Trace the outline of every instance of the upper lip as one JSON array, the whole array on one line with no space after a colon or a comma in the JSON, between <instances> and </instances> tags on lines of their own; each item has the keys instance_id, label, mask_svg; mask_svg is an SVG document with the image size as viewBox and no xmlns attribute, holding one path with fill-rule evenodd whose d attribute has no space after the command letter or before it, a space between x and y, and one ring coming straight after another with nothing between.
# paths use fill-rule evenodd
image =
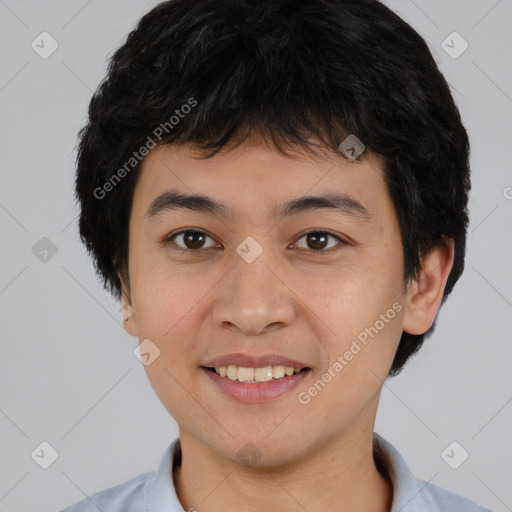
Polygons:
<instances>
[{"instance_id":1,"label":"upper lip","mask_svg":"<svg viewBox=\"0 0 512 512\"><path fill-rule=\"evenodd\" d=\"M232 366L251 367L255 368L278 365L291 367L298 369L309 368L305 363L277 354L272 354L252 355L240 353L232 353L218 356L206 361L203 366L208 368L234 365Z\"/></svg>"}]
</instances>

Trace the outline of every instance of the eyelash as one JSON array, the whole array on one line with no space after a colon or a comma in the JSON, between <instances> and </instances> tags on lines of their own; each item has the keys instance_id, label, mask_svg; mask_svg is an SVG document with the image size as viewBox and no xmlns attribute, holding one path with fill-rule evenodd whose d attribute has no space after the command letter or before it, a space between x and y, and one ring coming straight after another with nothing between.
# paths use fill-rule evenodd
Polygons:
<instances>
[{"instance_id":1,"label":"eyelash","mask_svg":"<svg viewBox=\"0 0 512 512\"><path fill-rule=\"evenodd\" d=\"M334 252L341 249L343 246L348 245L348 242L337 235L328 231L316 229L310 230L300 234L297 242L306 236L313 233L316 234L322 234L335 239L339 242L339 247L318 250L308 249L303 249L315 254L327 253ZM189 228L170 234L162 242L164 246L168 246L169 244L174 243L174 239L180 235L188 233L197 233L205 235L213 240L213 238L204 231L196 229ZM201 248L196 250L177 246L172 249L189 253L193 252L198 253L211 249L215 249L215 247L209 247L205 249Z\"/></svg>"}]
</instances>

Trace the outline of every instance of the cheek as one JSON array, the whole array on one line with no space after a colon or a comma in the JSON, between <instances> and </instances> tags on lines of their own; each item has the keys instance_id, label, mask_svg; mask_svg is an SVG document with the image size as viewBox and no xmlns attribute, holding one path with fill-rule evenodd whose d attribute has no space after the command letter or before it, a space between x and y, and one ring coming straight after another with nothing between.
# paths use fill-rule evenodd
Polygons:
<instances>
[{"instance_id":1,"label":"cheek","mask_svg":"<svg viewBox=\"0 0 512 512\"><path fill-rule=\"evenodd\" d=\"M370 388L381 385L378 378L382 380L387 376L402 333L402 325L403 307L401 303L401 280L400 273L395 271L391 265L387 268L379 267L368 267L356 273L344 274L343 278L331 281L328 287L324 287L324 293L311 294L314 308L322 322L329 326L326 337L321 340L328 353L329 366L341 358L342 369L338 366L337 375L345 375L338 382L347 380L351 382L350 388L357 392L363 388L354 387L352 381L363 383Z\"/></svg>"},{"instance_id":2,"label":"cheek","mask_svg":"<svg viewBox=\"0 0 512 512\"><path fill-rule=\"evenodd\" d=\"M330 277L323 282L321 287L313 285L305 289L308 304L314 307L320 318L332 325L332 330L338 335L346 337L354 337L363 329L372 325L378 320L380 315L385 313L399 297L400 283L394 272L380 265L363 265L338 272L334 271Z\"/></svg>"},{"instance_id":3,"label":"cheek","mask_svg":"<svg viewBox=\"0 0 512 512\"><path fill-rule=\"evenodd\" d=\"M134 282L132 294L138 329L141 334L149 338L162 339L173 337L173 332L178 331L187 323L187 317L195 315L195 309L204 297L205 293L208 288L207 283L195 271L193 274L189 271L184 272L175 267L162 268L161 266L143 269L136 274L137 278Z\"/></svg>"},{"instance_id":4,"label":"cheek","mask_svg":"<svg viewBox=\"0 0 512 512\"><path fill-rule=\"evenodd\" d=\"M169 273L147 273L135 283L133 295L138 332L141 339L150 339L158 347L159 355L151 364L144 367L147 376L154 391L170 414L176 418L187 418L190 412L190 393L194 394L193 377L197 369L195 365L198 348L198 330L201 323L193 320L201 314L201 308L207 287L194 284L197 280L181 276L179 272Z\"/></svg>"},{"instance_id":5,"label":"cheek","mask_svg":"<svg viewBox=\"0 0 512 512\"><path fill-rule=\"evenodd\" d=\"M313 381L299 391L303 393L300 403L311 402L319 414L331 418L332 424L340 426L350 418L357 417L372 400L376 399L389 372L401 335L401 319L403 309L397 301L392 302L386 298L369 295L365 301L359 294L340 296L329 312L330 318L326 320L336 333L321 341L327 353L325 366L319 369Z\"/></svg>"}]
</instances>

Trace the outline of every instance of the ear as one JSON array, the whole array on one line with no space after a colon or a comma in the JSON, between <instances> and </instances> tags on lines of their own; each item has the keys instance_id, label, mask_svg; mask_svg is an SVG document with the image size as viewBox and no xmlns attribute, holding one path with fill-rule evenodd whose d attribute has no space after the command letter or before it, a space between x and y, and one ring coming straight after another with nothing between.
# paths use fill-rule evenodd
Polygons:
<instances>
[{"instance_id":1,"label":"ear","mask_svg":"<svg viewBox=\"0 0 512 512\"><path fill-rule=\"evenodd\" d=\"M454 242L452 238L437 246L423 259L421 273L418 279L411 281L408 287L404 303L405 309L403 320L403 330L410 334L417 335L424 334L432 325L441 304L447 280L453 265L454 253Z\"/></svg>"},{"instance_id":2,"label":"ear","mask_svg":"<svg viewBox=\"0 0 512 512\"><path fill-rule=\"evenodd\" d=\"M129 334L138 338L138 334L134 312L131 300L131 296L129 284L127 284L121 273L118 274L121 284L121 289L123 305L122 311L123 319L123 324L125 329Z\"/></svg>"}]
</instances>

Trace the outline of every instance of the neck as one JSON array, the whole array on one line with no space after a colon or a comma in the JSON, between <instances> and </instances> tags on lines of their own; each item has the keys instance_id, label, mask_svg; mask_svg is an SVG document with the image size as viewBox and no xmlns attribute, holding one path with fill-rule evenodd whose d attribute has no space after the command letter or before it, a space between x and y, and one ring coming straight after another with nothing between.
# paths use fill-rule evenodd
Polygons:
<instances>
[{"instance_id":1,"label":"neck","mask_svg":"<svg viewBox=\"0 0 512 512\"><path fill-rule=\"evenodd\" d=\"M392 487L381 456L373 450L373 427L356 435L352 432L314 447L307 456L289 463L270 467L247 467L221 457L188 433L180 430L180 439L182 455L173 471L173 479L178 497L184 509L211 512L221 510L243 510L247 512L266 510L294 511L302 509L311 512L334 510L341 512L390 512L393 494Z\"/></svg>"}]
</instances>

